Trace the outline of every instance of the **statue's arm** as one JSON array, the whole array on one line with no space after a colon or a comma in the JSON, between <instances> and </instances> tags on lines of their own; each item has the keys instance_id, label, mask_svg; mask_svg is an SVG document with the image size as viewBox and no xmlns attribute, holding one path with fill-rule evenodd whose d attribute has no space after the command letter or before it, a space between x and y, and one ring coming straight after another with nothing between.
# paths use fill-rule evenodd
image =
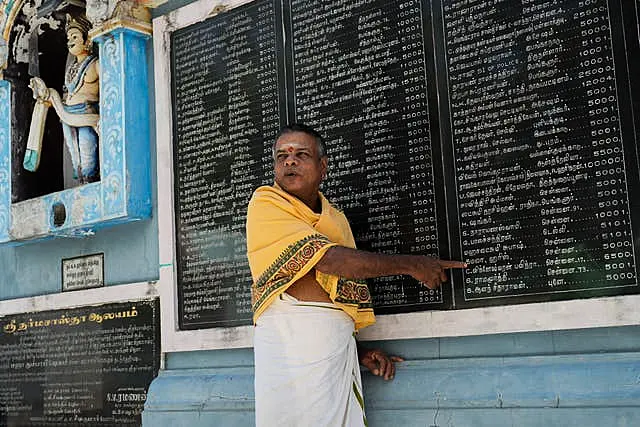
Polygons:
<instances>
[{"instance_id":1,"label":"statue's arm","mask_svg":"<svg viewBox=\"0 0 640 427\"><path fill-rule=\"evenodd\" d=\"M93 64L92 69L92 77L91 81L96 81L99 79L100 67L100 63L98 58Z\"/></svg>"},{"instance_id":2,"label":"statue's arm","mask_svg":"<svg viewBox=\"0 0 640 427\"><path fill-rule=\"evenodd\" d=\"M61 121L73 127L79 127L90 126L96 129L99 119L99 114L72 114L64 110L64 105L59 94L55 89L47 87L43 80L37 77L33 77L30 82L29 86L33 91L34 98L47 103L50 103L54 108Z\"/></svg>"}]
</instances>

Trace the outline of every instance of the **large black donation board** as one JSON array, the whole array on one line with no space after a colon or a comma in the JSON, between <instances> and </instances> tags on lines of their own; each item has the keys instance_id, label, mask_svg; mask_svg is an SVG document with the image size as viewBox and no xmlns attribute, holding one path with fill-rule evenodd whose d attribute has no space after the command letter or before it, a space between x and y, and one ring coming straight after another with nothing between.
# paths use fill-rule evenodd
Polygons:
<instances>
[{"instance_id":1,"label":"large black donation board","mask_svg":"<svg viewBox=\"0 0 640 427\"><path fill-rule=\"evenodd\" d=\"M2 329L0 341L0 426L141 426L141 415L150 383L158 374L160 358L159 300L153 299L78 308L11 315L0 318Z\"/></svg>"},{"instance_id":2,"label":"large black donation board","mask_svg":"<svg viewBox=\"0 0 640 427\"><path fill-rule=\"evenodd\" d=\"M326 135L330 167L322 192L348 215L359 248L388 253L420 253L467 261L469 269L455 272L442 290L430 291L408 277L389 277L370 281L377 314L635 293L640 292L637 277L640 201L630 196L640 190L635 112L640 108L640 85L629 77L640 72L637 5L613 0L510 0L288 1L257 0L172 33L172 62L175 202L180 328L187 329L250 324L250 276L246 259L244 225L247 201L257 186L272 183L271 148L280 125L295 121L310 124Z\"/></svg>"}]
</instances>

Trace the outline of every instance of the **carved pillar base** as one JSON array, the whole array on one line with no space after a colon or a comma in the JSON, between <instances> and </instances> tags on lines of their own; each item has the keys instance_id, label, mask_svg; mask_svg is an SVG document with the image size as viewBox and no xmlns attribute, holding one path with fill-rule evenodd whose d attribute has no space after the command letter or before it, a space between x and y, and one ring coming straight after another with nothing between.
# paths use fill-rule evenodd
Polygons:
<instances>
[{"instance_id":1,"label":"carved pillar base","mask_svg":"<svg viewBox=\"0 0 640 427\"><path fill-rule=\"evenodd\" d=\"M125 211L129 216L140 217L147 217L151 214L150 191L150 132L148 60L149 35L129 28L118 27L95 38L99 48L101 74L100 91L101 107L100 114L101 146L100 154L102 161L101 176L105 198L104 215L119 216ZM132 200L131 197L144 197L144 200ZM128 191L122 191L126 185Z\"/></svg>"}]
</instances>

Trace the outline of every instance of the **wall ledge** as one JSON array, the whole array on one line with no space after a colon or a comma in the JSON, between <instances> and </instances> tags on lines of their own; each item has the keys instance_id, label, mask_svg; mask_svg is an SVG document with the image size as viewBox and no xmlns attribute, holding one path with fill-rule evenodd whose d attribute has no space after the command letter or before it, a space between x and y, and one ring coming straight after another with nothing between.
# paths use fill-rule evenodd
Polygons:
<instances>
[{"instance_id":1,"label":"wall ledge","mask_svg":"<svg viewBox=\"0 0 640 427\"><path fill-rule=\"evenodd\" d=\"M603 354L467 358L407 361L398 365L394 381L386 382L368 373L363 374L367 410L465 409L556 408L640 407L640 384L638 380L640 373L640 352ZM146 415L178 411L218 412L223 411L254 411L253 367L231 367L226 368L182 369L161 371L150 387L145 408Z\"/></svg>"}]
</instances>

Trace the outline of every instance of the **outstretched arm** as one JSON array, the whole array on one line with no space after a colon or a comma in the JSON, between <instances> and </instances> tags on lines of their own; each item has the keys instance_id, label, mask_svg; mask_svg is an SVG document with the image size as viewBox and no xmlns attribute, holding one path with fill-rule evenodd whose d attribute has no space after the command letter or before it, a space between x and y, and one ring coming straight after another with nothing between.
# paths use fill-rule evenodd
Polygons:
<instances>
[{"instance_id":1,"label":"outstretched arm","mask_svg":"<svg viewBox=\"0 0 640 427\"><path fill-rule=\"evenodd\" d=\"M454 268L463 268L467 266L465 262L441 260L422 255L396 255L375 253L339 246L329 248L315 267L319 272L357 279L362 279L394 275L410 275L431 289L439 287L441 283L448 279L444 270Z\"/></svg>"},{"instance_id":2,"label":"outstretched arm","mask_svg":"<svg viewBox=\"0 0 640 427\"><path fill-rule=\"evenodd\" d=\"M321 272L345 277L361 279L393 275L410 275L431 289L439 287L441 283L448 279L444 270L454 268L464 268L468 265L463 262L441 260L422 255L395 255L375 253L340 246L330 247L314 267ZM358 344L358 356L360 363L364 366L374 375L380 376L387 380L393 379L395 374L395 364L405 360L398 356L390 356L380 349L367 349Z\"/></svg>"}]
</instances>

